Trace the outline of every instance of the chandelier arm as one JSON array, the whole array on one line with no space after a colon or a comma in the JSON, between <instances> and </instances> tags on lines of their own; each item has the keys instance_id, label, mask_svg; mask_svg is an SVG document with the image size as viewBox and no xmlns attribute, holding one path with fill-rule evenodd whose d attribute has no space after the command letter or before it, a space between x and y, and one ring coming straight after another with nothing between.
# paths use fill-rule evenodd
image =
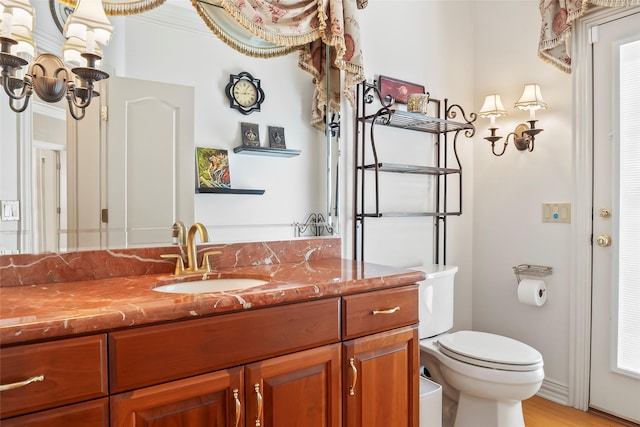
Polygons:
<instances>
[{"instance_id":1,"label":"chandelier arm","mask_svg":"<svg viewBox=\"0 0 640 427\"><path fill-rule=\"evenodd\" d=\"M17 95L9 89L10 85L10 78L7 71L3 69L2 74L2 85L6 94L9 96L10 100L20 100L26 97L27 99L24 103L28 103L28 98L31 96L33 90L32 85L32 79L30 75L26 75L24 79L24 84L22 88L21 93ZM17 112L12 106L12 110ZM20 112L24 111L24 108L19 111Z\"/></svg>"},{"instance_id":2,"label":"chandelier arm","mask_svg":"<svg viewBox=\"0 0 640 427\"><path fill-rule=\"evenodd\" d=\"M76 92L77 90L76 86L72 84L69 85L67 95L68 100L73 103L76 107L83 110L88 107L93 99L94 95L94 86L92 82L88 82L86 90L87 94L86 99L77 96ZM80 102L77 101L79 98Z\"/></svg>"},{"instance_id":3,"label":"chandelier arm","mask_svg":"<svg viewBox=\"0 0 640 427\"><path fill-rule=\"evenodd\" d=\"M72 117L76 120L82 120L85 116L86 111L85 110L86 107L83 107L77 106L73 99L75 98L75 95L71 92L67 92L66 98L68 103L69 111ZM76 114L75 111L76 107L81 110L82 114L80 115Z\"/></svg>"}]
</instances>

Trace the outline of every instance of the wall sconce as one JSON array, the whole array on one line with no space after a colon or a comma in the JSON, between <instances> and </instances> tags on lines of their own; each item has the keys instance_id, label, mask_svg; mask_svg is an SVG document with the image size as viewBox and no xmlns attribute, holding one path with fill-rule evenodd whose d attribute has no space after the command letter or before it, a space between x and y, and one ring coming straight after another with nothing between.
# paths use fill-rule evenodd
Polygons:
<instances>
[{"instance_id":1,"label":"wall sconce","mask_svg":"<svg viewBox=\"0 0 640 427\"><path fill-rule=\"evenodd\" d=\"M527 84L524 88L523 92L519 100L515 103L514 107L523 110L529 110L530 113L529 124L522 123L518 124L513 132L509 133L505 139L502 151L498 154L495 150L495 143L503 137L496 135L497 129L494 122L496 118L507 114L498 95L493 94L486 97L478 116L491 119L490 129L491 135L484 138L491 142L492 152L495 156L503 156L510 138L513 137L514 144L518 150L522 151L527 150L530 152L534 150L535 136L544 130L536 127L535 111L539 109L546 109L547 105L542 98L540 86L537 84Z\"/></svg>"},{"instance_id":2,"label":"wall sconce","mask_svg":"<svg viewBox=\"0 0 640 427\"><path fill-rule=\"evenodd\" d=\"M76 120L82 119L93 98L100 95L94 88L94 82L110 77L107 73L96 68L96 64L102 58L97 43L108 45L113 29L104 11L101 0L81 0L76 8L66 21L63 34L68 40L63 46L63 56L67 62L77 65L69 71L61 58L49 53L44 53L37 56L22 78L18 76L18 71L28 64L25 56L31 58L35 56L35 43L31 34L35 19L34 9L28 0L0 0L0 49L1 83L9 99L10 108L15 112L20 113L26 110L33 91L43 100L50 103L58 102L66 96L70 114ZM16 101L21 101L22 105L16 105Z\"/></svg>"}]
</instances>

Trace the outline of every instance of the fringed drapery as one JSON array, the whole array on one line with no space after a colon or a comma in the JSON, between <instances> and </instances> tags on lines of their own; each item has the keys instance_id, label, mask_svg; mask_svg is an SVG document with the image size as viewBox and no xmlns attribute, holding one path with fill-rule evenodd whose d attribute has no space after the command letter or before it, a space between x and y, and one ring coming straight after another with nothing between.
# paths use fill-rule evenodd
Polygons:
<instances>
[{"instance_id":1,"label":"fringed drapery","mask_svg":"<svg viewBox=\"0 0 640 427\"><path fill-rule=\"evenodd\" d=\"M347 100L354 102L355 86L364 79L362 55L360 44L360 29L357 17L357 8L366 5L355 0L218 0L221 6L241 25L253 34L270 43L280 46L294 47L300 51L298 65L312 75L315 87L314 103L311 114L311 121L314 126L322 128L327 106L337 112L340 108L340 71L344 72L344 87L343 92ZM331 59L329 71L325 69L325 58L327 46ZM327 94L327 79L329 80L331 93ZM192 1L198 10L197 0ZM240 50L248 55L253 52Z\"/></svg>"},{"instance_id":2,"label":"fringed drapery","mask_svg":"<svg viewBox=\"0 0 640 427\"><path fill-rule=\"evenodd\" d=\"M640 0L540 0L540 11L542 22L538 54L544 60L551 63L567 73L571 73L571 43L572 25L574 21L583 15L586 11L595 6L614 7L623 7L640 5Z\"/></svg>"}]
</instances>

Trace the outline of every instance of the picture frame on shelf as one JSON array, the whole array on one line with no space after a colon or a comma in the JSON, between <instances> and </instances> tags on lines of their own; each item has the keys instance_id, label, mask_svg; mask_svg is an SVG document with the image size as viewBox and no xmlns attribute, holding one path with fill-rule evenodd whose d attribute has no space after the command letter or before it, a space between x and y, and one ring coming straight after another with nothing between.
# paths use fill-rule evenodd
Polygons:
<instances>
[{"instance_id":1,"label":"picture frame on shelf","mask_svg":"<svg viewBox=\"0 0 640 427\"><path fill-rule=\"evenodd\" d=\"M196 147L197 183L197 188L222 188L231 189L231 183L228 151L223 149L210 148L204 147Z\"/></svg>"},{"instance_id":2,"label":"picture frame on shelf","mask_svg":"<svg viewBox=\"0 0 640 427\"><path fill-rule=\"evenodd\" d=\"M241 122L242 145L249 147L260 147L259 129L258 124L253 123Z\"/></svg>"},{"instance_id":3,"label":"picture frame on shelf","mask_svg":"<svg viewBox=\"0 0 640 427\"><path fill-rule=\"evenodd\" d=\"M269 143L269 147L272 148L282 149L286 149L285 136L284 131L284 127L274 126L268 126Z\"/></svg>"},{"instance_id":4,"label":"picture frame on shelf","mask_svg":"<svg viewBox=\"0 0 640 427\"><path fill-rule=\"evenodd\" d=\"M412 94L425 94L425 87L422 85L397 79L386 76L380 75L377 80L379 93L382 99L390 95L394 99L396 103L407 104L409 96Z\"/></svg>"}]
</instances>

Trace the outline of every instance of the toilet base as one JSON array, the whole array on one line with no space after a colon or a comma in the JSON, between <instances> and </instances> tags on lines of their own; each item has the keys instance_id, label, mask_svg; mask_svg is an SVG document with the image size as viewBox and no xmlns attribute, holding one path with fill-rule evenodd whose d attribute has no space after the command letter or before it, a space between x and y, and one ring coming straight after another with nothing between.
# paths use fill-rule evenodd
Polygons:
<instances>
[{"instance_id":1,"label":"toilet base","mask_svg":"<svg viewBox=\"0 0 640 427\"><path fill-rule=\"evenodd\" d=\"M525 427L522 409L521 401L499 401L481 398L460 392L458 406L455 419L454 427L476 427L480 426L503 427Z\"/></svg>"}]
</instances>

